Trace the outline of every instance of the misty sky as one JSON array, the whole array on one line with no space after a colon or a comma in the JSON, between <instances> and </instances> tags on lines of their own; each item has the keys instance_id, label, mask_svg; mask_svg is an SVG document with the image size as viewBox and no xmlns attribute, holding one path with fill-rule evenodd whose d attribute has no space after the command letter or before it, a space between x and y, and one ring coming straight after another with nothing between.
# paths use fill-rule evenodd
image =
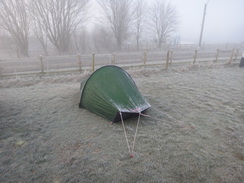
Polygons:
<instances>
[{"instance_id":1,"label":"misty sky","mask_svg":"<svg viewBox=\"0 0 244 183\"><path fill-rule=\"evenodd\" d=\"M179 35L182 43L193 43L198 44L199 40L200 34L205 3L207 3L207 9L205 19L204 29L203 34L202 43L208 44L217 43L237 43L244 42L244 0L166 0L164 1L169 2L176 7L179 14L179 23L180 21L179 30L173 35ZM99 12L97 15L93 11L93 16L99 17ZM93 7L98 10L97 5L93 4Z\"/></svg>"},{"instance_id":2,"label":"misty sky","mask_svg":"<svg viewBox=\"0 0 244 183\"><path fill-rule=\"evenodd\" d=\"M180 21L180 27L178 33L181 37L181 41L186 42L198 43L199 40L201 27L204 8L204 4L208 2L207 6L207 10L205 20L202 43L207 43L205 44L213 43L240 42L244 41L244 0L183 0L170 0L170 2L175 5L179 13Z\"/></svg>"}]
</instances>

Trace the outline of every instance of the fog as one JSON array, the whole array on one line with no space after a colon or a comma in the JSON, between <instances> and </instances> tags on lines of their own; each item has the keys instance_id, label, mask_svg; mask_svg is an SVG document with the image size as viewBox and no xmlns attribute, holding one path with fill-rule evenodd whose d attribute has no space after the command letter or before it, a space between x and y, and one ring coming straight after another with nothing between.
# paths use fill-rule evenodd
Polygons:
<instances>
[{"instance_id":1,"label":"fog","mask_svg":"<svg viewBox=\"0 0 244 183\"><path fill-rule=\"evenodd\" d=\"M205 20L201 44L213 44L240 43L244 42L244 22L242 18L242 13L244 5L244 0L163 0L159 1L143 0L125 0L121 1L97 0L89 0L75 1L71 0L61 1L54 1L46 0L42 1L13 0L9 1L0 1L0 53L10 54L14 53L19 56L27 56L35 54L43 54L47 55L51 54L82 53L88 53L92 51L101 52L110 52L126 50L140 50L147 49L150 43L150 49L161 49L163 44L198 44L201 31L203 16ZM204 14L204 9L206 3L206 14Z\"/></svg>"},{"instance_id":2,"label":"fog","mask_svg":"<svg viewBox=\"0 0 244 183\"><path fill-rule=\"evenodd\" d=\"M244 7L244 0L196 0L171 0L170 2L175 5L179 13L180 25L178 32L181 38L181 41L184 42L198 43L199 40L205 2L207 5L203 35L202 42L207 44L212 43L238 42L244 41L244 21L243 17Z\"/></svg>"},{"instance_id":3,"label":"fog","mask_svg":"<svg viewBox=\"0 0 244 183\"><path fill-rule=\"evenodd\" d=\"M178 11L179 25L178 31L173 34L176 36L180 36L181 43L189 43L198 44L199 40L202 23L204 8L205 4L207 4L204 27L203 32L202 43L208 44L221 43L235 43L239 43L244 41L244 22L243 18L244 6L244 0L180 0L171 0L165 2L169 2L176 7L177 11ZM92 0L92 7L98 11L92 13L92 19L98 19L100 15L98 6L95 2L95 0Z\"/></svg>"}]
</instances>

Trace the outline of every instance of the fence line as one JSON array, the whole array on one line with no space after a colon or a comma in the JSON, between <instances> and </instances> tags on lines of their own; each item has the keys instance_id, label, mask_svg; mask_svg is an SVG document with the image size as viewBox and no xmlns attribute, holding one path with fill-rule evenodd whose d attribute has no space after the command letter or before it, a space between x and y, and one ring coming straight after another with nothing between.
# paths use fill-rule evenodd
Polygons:
<instances>
[{"instance_id":1,"label":"fence line","mask_svg":"<svg viewBox=\"0 0 244 183\"><path fill-rule=\"evenodd\" d=\"M139 52L103 54L95 54L95 53L83 55L80 54L76 55L71 55L51 57L45 57L41 55L39 57L25 58L20 59L4 60L0 61L0 77L15 75L26 74L43 74L53 72L78 71L86 70L90 70L94 71L95 69L105 65L110 65L110 64L122 66L138 66L161 65L166 71L170 65L175 64L191 63L211 61L215 62L225 61L231 63L241 57L239 49L225 50L218 49L216 50L209 51L199 50L190 51L178 50L171 50L156 52Z\"/></svg>"}]
</instances>

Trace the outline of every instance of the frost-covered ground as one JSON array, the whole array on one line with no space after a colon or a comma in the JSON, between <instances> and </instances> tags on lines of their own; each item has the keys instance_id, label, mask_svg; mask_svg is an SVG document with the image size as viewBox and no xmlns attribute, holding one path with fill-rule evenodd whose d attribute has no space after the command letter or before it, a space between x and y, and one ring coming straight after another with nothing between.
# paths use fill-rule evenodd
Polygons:
<instances>
[{"instance_id":1,"label":"frost-covered ground","mask_svg":"<svg viewBox=\"0 0 244 183\"><path fill-rule=\"evenodd\" d=\"M210 68L198 67L185 67L172 69L167 72L158 69L136 70L138 69L128 70L135 81L139 89L146 97L153 108L149 109L147 114L160 120L145 117L141 117L134 158L129 157L123 130L121 123L111 125L108 121L84 109L78 109L80 82L85 74L81 75L75 74L43 77L23 78L0 80L0 182L53 182L57 183L78 182L165 182L169 183L180 182L193 182L233 183L243 182L244 178L244 69L237 66L214 66ZM127 119L125 125L131 144L134 135L137 119Z\"/></svg>"}]
</instances>

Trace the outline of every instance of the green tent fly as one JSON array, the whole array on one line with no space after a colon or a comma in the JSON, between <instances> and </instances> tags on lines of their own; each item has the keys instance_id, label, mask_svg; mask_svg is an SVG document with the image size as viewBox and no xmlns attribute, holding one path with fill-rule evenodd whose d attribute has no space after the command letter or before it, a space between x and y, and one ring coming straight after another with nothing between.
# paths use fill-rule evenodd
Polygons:
<instances>
[{"instance_id":1,"label":"green tent fly","mask_svg":"<svg viewBox=\"0 0 244 183\"><path fill-rule=\"evenodd\" d=\"M121 120L121 118L125 119L133 116L137 116L141 113L145 112L149 108L151 107L143 95L141 94L132 78L126 71L119 67L110 65L108 66L104 66L98 69L92 74L86 80L81 83L81 96L79 106L81 108L85 108L92 112L97 114L113 122L117 122Z\"/></svg>"}]
</instances>

